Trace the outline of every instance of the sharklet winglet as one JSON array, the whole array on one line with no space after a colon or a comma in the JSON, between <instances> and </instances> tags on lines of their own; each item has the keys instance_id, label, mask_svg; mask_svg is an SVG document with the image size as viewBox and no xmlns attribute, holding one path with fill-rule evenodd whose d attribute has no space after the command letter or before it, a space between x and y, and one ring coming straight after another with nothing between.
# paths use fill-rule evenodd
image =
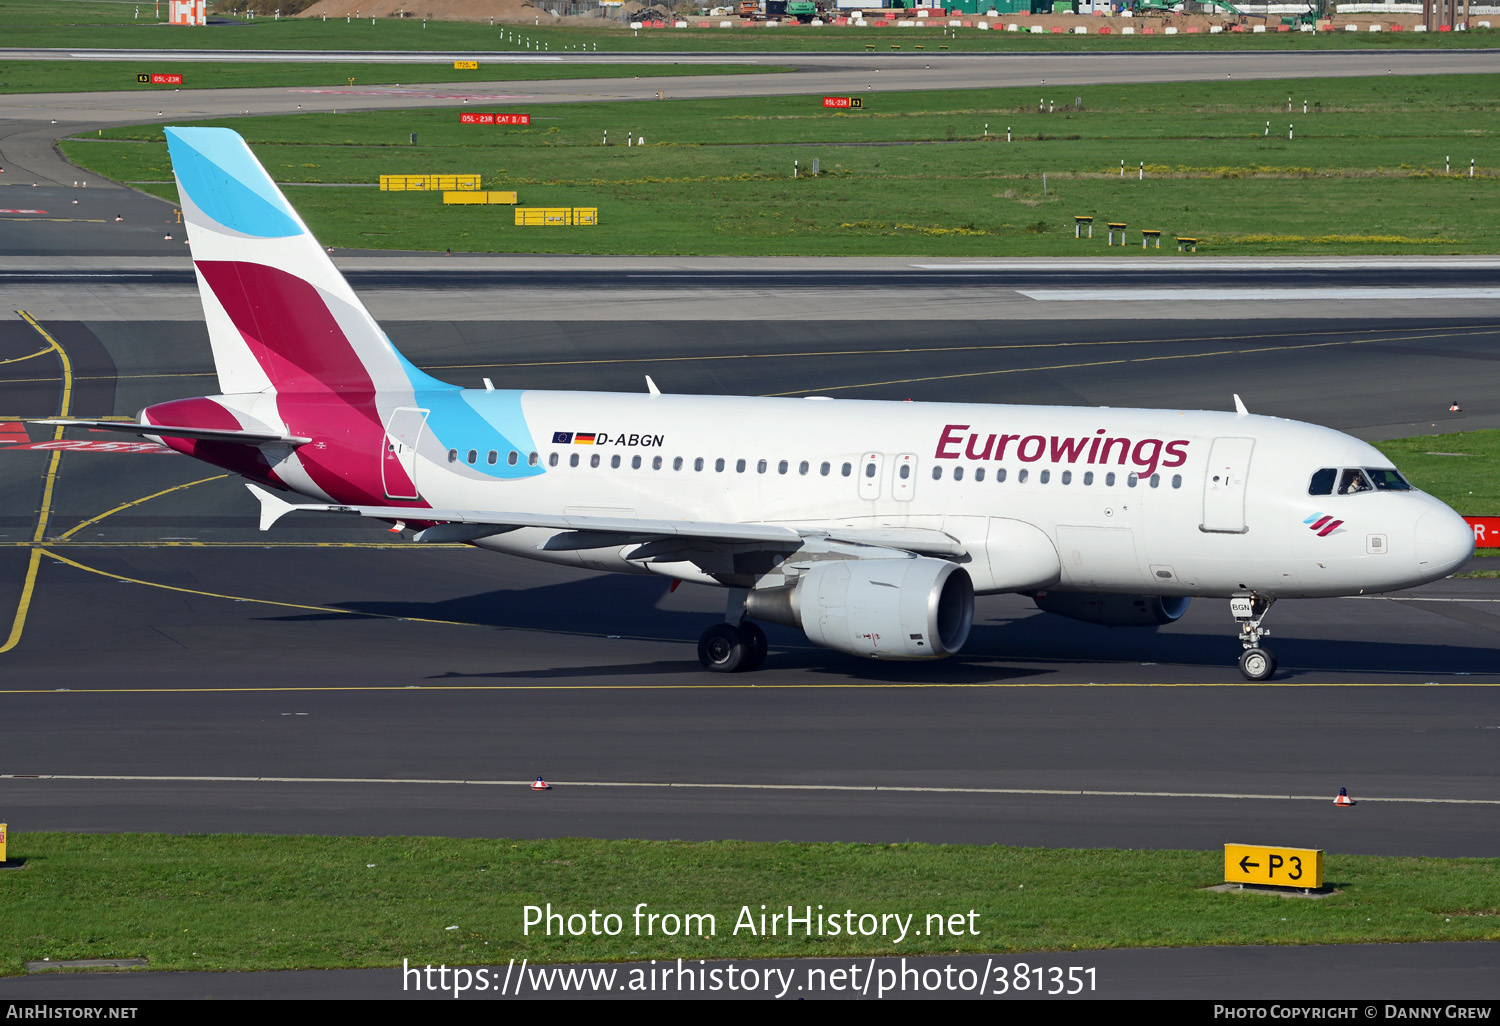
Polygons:
<instances>
[{"instance_id":1,"label":"sharklet winglet","mask_svg":"<svg viewBox=\"0 0 1500 1026\"><path fill-rule=\"evenodd\" d=\"M256 485L247 483L246 487L259 502L261 506L259 524L259 530L263 532L268 531L281 517L304 507L290 502Z\"/></svg>"},{"instance_id":2,"label":"sharklet winglet","mask_svg":"<svg viewBox=\"0 0 1500 1026\"><path fill-rule=\"evenodd\" d=\"M1233 395L1236 413L1241 416L1248 415L1249 412L1240 396L1237 394Z\"/></svg>"}]
</instances>

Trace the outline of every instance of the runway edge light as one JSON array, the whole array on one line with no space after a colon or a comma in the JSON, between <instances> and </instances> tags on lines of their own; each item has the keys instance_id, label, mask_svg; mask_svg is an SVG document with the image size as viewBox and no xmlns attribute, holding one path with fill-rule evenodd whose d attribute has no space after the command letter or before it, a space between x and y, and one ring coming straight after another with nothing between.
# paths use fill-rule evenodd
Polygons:
<instances>
[{"instance_id":1,"label":"runway edge light","mask_svg":"<svg viewBox=\"0 0 1500 1026\"><path fill-rule=\"evenodd\" d=\"M551 789L551 785L545 782L541 776L538 776L531 785L531 789L534 791L543 791Z\"/></svg>"},{"instance_id":2,"label":"runway edge light","mask_svg":"<svg viewBox=\"0 0 1500 1026\"><path fill-rule=\"evenodd\" d=\"M1338 794L1334 800L1336 806L1348 807L1354 804L1348 795L1346 788L1341 787Z\"/></svg>"}]
</instances>

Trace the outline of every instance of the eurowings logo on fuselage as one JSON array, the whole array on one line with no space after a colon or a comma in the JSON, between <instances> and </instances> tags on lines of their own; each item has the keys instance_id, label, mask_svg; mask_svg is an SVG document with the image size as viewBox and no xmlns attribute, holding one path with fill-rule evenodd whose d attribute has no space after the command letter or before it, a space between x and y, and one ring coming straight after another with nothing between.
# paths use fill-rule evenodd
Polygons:
<instances>
[{"instance_id":1,"label":"eurowings logo on fuselage","mask_svg":"<svg viewBox=\"0 0 1500 1026\"><path fill-rule=\"evenodd\" d=\"M1054 463L1108 464L1113 457L1118 465L1130 463L1139 468L1141 477L1150 477L1159 468L1177 468L1186 462L1189 439L1168 440L1156 438L1134 440L1127 437L1106 437L1106 428L1096 429L1093 436L1051 436L970 432L970 425L949 424L944 427L934 455L935 459L1003 460L1012 441L1011 455L1023 462L1036 462L1049 459Z\"/></svg>"},{"instance_id":2,"label":"eurowings logo on fuselage","mask_svg":"<svg viewBox=\"0 0 1500 1026\"><path fill-rule=\"evenodd\" d=\"M1326 537L1339 532L1344 522L1320 512L1316 512L1304 520L1305 524L1320 537Z\"/></svg>"}]
</instances>

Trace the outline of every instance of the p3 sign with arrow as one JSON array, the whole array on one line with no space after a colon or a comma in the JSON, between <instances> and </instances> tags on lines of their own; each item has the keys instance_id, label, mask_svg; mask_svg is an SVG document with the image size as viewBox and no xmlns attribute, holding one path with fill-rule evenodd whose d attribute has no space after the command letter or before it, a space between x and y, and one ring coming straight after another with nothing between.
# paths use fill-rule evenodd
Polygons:
<instances>
[{"instance_id":1,"label":"p3 sign with arrow","mask_svg":"<svg viewBox=\"0 0 1500 1026\"><path fill-rule=\"evenodd\" d=\"M1311 889L1321 888L1323 884L1323 850L1236 844L1225 844L1224 879L1231 883Z\"/></svg>"}]
</instances>

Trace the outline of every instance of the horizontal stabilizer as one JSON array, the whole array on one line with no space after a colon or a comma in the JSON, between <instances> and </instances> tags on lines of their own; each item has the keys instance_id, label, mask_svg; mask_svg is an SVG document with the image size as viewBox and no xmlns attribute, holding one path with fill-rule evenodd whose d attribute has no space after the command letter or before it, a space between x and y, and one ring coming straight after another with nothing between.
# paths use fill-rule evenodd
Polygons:
<instances>
[{"instance_id":1,"label":"horizontal stabilizer","mask_svg":"<svg viewBox=\"0 0 1500 1026\"><path fill-rule=\"evenodd\" d=\"M141 436L185 438L251 445L271 444L276 443L292 446L300 446L311 442L311 438L266 432L159 425L122 421L59 419L48 419L31 422L45 425L83 427L99 430L107 430Z\"/></svg>"}]
</instances>

